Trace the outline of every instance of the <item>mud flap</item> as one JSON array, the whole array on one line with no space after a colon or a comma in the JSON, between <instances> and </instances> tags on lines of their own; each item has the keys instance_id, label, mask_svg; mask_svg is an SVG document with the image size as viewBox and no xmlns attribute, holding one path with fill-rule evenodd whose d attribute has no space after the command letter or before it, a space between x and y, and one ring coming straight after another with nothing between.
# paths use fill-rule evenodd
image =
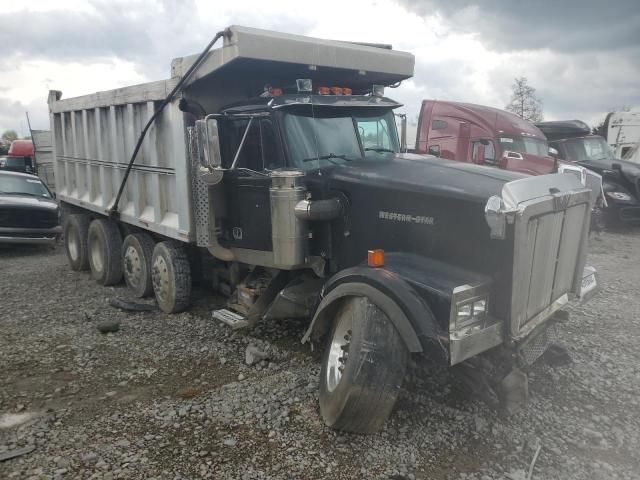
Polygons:
<instances>
[{"instance_id":1,"label":"mud flap","mask_svg":"<svg viewBox=\"0 0 640 480\"><path fill-rule=\"evenodd\" d=\"M518 368L513 368L499 383L496 388L497 393L499 400L500 408L508 414L512 414L522 409L527 405L528 399L528 378L527 374Z\"/></svg>"}]
</instances>

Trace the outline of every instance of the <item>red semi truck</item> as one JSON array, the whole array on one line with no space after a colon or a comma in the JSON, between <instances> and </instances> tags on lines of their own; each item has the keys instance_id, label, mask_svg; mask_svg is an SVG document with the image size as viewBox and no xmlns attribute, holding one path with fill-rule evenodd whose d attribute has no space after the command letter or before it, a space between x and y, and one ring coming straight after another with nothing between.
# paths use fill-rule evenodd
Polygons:
<instances>
[{"instance_id":1,"label":"red semi truck","mask_svg":"<svg viewBox=\"0 0 640 480\"><path fill-rule=\"evenodd\" d=\"M506 111L490 107L466 103L424 100L419 115L415 148L416 153L433 155L446 159L497 167L503 169L530 175L540 175L558 172L570 173L578 176L583 184L592 190L592 206L604 206L602 184L602 177L595 172L568 162L558 160L558 151L554 148L549 148L545 135L538 127L514 114Z\"/></svg>"},{"instance_id":2,"label":"red semi truck","mask_svg":"<svg viewBox=\"0 0 640 480\"><path fill-rule=\"evenodd\" d=\"M424 100L420 110L416 139L416 153L428 153L441 158L478 164L496 166L503 169L534 175L547 174L556 171L557 167L555 159L549 155L549 148L545 136L537 127L514 114L496 108L466 103Z\"/></svg>"}]
</instances>

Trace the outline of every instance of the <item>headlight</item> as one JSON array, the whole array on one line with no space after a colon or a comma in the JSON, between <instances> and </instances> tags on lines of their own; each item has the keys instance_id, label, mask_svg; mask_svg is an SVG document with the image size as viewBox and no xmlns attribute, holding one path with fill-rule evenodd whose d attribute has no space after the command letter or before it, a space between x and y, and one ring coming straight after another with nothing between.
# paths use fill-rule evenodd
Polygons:
<instances>
[{"instance_id":1,"label":"headlight","mask_svg":"<svg viewBox=\"0 0 640 480\"><path fill-rule=\"evenodd\" d=\"M456 310L456 317L455 328L457 329L465 327L478 322L482 322L486 316L488 303L486 298L480 298L470 302L462 304L458 304Z\"/></svg>"},{"instance_id":2,"label":"headlight","mask_svg":"<svg viewBox=\"0 0 640 480\"><path fill-rule=\"evenodd\" d=\"M604 193L609 197L616 200L623 201L631 201L632 197L628 194L623 192L612 192L608 191Z\"/></svg>"}]
</instances>

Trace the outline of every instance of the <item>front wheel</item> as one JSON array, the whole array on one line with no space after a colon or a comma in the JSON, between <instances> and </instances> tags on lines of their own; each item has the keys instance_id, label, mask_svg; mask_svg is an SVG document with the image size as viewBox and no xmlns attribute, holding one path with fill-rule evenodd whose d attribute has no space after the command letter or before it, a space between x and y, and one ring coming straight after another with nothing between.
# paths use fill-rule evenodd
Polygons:
<instances>
[{"instance_id":1,"label":"front wheel","mask_svg":"<svg viewBox=\"0 0 640 480\"><path fill-rule=\"evenodd\" d=\"M381 428L390 415L402 385L409 354L405 344L394 326L385 314L365 297L354 297L346 300L338 310L322 363L320 386L320 408L323 419L328 426L335 429L358 433L374 433Z\"/></svg>"}]
</instances>

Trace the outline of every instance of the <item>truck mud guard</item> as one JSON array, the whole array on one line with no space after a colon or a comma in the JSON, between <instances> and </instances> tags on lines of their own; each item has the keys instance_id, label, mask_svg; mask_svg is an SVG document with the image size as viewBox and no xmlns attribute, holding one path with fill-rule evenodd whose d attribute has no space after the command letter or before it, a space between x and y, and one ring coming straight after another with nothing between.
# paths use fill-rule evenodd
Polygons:
<instances>
[{"instance_id":1,"label":"truck mud guard","mask_svg":"<svg viewBox=\"0 0 640 480\"><path fill-rule=\"evenodd\" d=\"M439 329L435 318L430 308L406 281L394 273L383 268L374 268L358 266L340 272L330 279L324 287L320 302L310 326L302 339L303 343L323 336L330 328L332 315L343 299L356 296L364 296L368 298L385 313L395 326L410 352L414 353L425 352L431 355L439 362L448 364L448 351L443 342L443 332Z\"/></svg>"}]
</instances>

